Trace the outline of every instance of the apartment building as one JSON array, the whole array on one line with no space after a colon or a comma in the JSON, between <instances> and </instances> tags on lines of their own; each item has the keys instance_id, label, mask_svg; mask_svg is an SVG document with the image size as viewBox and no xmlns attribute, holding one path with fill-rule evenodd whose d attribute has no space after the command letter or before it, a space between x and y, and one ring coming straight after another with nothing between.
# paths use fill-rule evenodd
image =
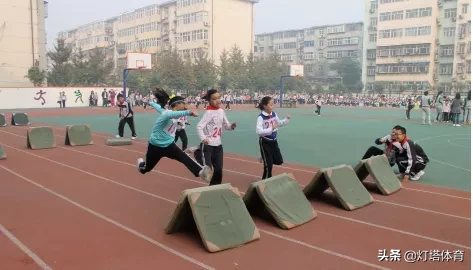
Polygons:
<instances>
[{"instance_id":1,"label":"apartment building","mask_svg":"<svg viewBox=\"0 0 473 270\"><path fill-rule=\"evenodd\" d=\"M463 0L433 0L411 1L407 2L402 0L365 0L365 34L364 38L365 48L362 77L366 90L375 90L375 82L381 82L387 89L398 90L402 86L407 90L420 90L434 87L439 90L449 91L456 87L455 83L460 82L469 87L471 83L470 77L471 61L469 55L471 42L470 41L471 26L469 1Z\"/></svg>"},{"instance_id":2,"label":"apartment building","mask_svg":"<svg viewBox=\"0 0 473 270\"><path fill-rule=\"evenodd\" d=\"M357 60L361 63L363 58L363 22L357 22L346 24L315 26L304 29L281 31L270 33L259 34L255 36L254 52L254 56L258 58L267 57L275 52L279 54L282 62L288 65L295 64L303 64L306 77L313 81L330 82L335 82L341 80L340 76L334 71L330 69L330 65L345 57L350 57Z\"/></svg>"},{"instance_id":3,"label":"apartment building","mask_svg":"<svg viewBox=\"0 0 473 270\"><path fill-rule=\"evenodd\" d=\"M28 74L28 69L38 62L41 69L46 69L46 42L45 19L47 16L47 1L11 0L2 0L2 4L0 10L0 87L27 87L33 84L24 76Z\"/></svg>"},{"instance_id":4,"label":"apartment building","mask_svg":"<svg viewBox=\"0 0 473 270\"><path fill-rule=\"evenodd\" d=\"M125 66L126 52L146 52L155 54L161 50L176 49L184 59L195 59L201 51L218 65L221 52L225 49L229 50L233 45L237 45L247 54L252 51L254 34L253 6L259 0L174 0L137 9L106 20L95 22L67 31L60 33L59 38L65 38L66 42L85 51L98 47L108 48L110 58L114 60L118 68Z\"/></svg>"}]
</instances>

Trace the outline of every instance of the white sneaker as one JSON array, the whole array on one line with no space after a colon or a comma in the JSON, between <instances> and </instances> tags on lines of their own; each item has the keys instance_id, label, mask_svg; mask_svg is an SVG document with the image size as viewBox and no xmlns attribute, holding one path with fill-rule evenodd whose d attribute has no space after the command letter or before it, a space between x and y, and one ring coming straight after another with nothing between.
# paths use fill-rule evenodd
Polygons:
<instances>
[{"instance_id":1,"label":"white sneaker","mask_svg":"<svg viewBox=\"0 0 473 270\"><path fill-rule=\"evenodd\" d=\"M116 135L117 140L118 139L122 137L120 135Z\"/></svg>"},{"instance_id":2,"label":"white sneaker","mask_svg":"<svg viewBox=\"0 0 473 270\"><path fill-rule=\"evenodd\" d=\"M210 182L213 175L212 172L211 168L207 166L204 166L200 172L199 171L199 175L205 182L209 183Z\"/></svg>"},{"instance_id":3,"label":"white sneaker","mask_svg":"<svg viewBox=\"0 0 473 270\"><path fill-rule=\"evenodd\" d=\"M131 139L134 140L137 138L136 136L132 136Z\"/></svg>"},{"instance_id":4,"label":"white sneaker","mask_svg":"<svg viewBox=\"0 0 473 270\"><path fill-rule=\"evenodd\" d=\"M144 162L143 158L138 158L137 161L137 168L139 172L141 172L141 168L143 167L139 166L143 163L144 163Z\"/></svg>"},{"instance_id":5,"label":"white sneaker","mask_svg":"<svg viewBox=\"0 0 473 270\"><path fill-rule=\"evenodd\" d=\"M425 172L421 170L422 171L420 171L414 176L409 179L413 181L418 181L420 178L421 177L425 174Z\"/></svg>"}]
</instances>

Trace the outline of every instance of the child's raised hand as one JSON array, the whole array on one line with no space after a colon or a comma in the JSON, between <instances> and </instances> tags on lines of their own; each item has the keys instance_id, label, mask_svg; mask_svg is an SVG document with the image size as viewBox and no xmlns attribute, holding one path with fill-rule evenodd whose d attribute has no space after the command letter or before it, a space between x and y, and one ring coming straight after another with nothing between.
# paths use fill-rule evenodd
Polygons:
<instances>
[{"instance_id":1,"label":"child's raised hand","mask_svg":"<svg viewBox=\"0 0 473 270\"><path fill-rule=\"evenodd\" d=\"M287 119L291 119L291 116L289 115L286 116Z\"/></svg>"},{"instance_id":2,"label":"child's raised hand","mask_svg":"<svg viewBox=\"0 0 473 270\"><path fill-rule=\"evenodd\" d=\"M236 122L235 122L231 124L231 128L232 130L236 128L237 124Z\"/></svg>"},{"instance_id":3,"label":"child's raised hand","mask_svg":"<svg viewBox=\"0 0 473 270\"><path fill-rule=\"evenodd\" d=\"M190 111L190 116L194 117L198 117L199 115L196 113L192 111Z\"/></svg>"}]
</instances>

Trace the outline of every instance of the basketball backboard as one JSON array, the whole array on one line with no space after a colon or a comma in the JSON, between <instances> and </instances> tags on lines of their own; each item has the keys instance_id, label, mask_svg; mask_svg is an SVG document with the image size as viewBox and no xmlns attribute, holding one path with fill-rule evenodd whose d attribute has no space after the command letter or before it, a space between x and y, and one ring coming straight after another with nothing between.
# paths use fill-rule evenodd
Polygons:
<instances>
[{"instance_id":1,"label":"basketball backboard","mask_svg":"<svg viewBox=\"0 0 473 270\"><path fill-rule=\"evenodd\" d=\"M127 69L132 70L138 70L136 69L144 70L148 70L152 69L152 58L150 53L137 53L133 52L131 53L127 53Z\"/></svg>"},{"instance_id":2,"label":"basketball backboard","mask_svg":"<svg viewBox=\"0 0 473 270\"><path fill-rule=\"evenodd\" d=\"M293 77L303 77L304 75L304 65L290 65L290 76Z\"/></svg>"}]
</instances>

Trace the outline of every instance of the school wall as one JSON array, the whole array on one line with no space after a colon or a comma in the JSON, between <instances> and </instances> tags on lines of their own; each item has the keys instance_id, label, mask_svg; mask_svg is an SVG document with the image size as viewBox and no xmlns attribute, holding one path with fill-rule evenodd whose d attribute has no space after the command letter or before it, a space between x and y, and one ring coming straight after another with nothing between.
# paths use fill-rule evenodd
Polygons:
<instances>
[{"instance_id":1,"label":"school wall","mask_svg":"<svg viewBox=\"0 0 473 270\"><path fill-rule=\"evenodd\" d=\"M55 88L47 87L38 88L31 87L33 88L0 88L0 109L18 109L41 108L52 108L59 107L58 100L59 100L60 92L65 92L67 98L66 107L89 107L89 96L91 91L98 92L98 106L102 106L103 103L101 95L103 91L104 87L99 87L95 88L89 87L59 87ZM107 91L111 89L117 92L121 92L123 88L121 87L106 87ZM82 100L80 97L82 94Z\"/></svg>"}]
</instances>

